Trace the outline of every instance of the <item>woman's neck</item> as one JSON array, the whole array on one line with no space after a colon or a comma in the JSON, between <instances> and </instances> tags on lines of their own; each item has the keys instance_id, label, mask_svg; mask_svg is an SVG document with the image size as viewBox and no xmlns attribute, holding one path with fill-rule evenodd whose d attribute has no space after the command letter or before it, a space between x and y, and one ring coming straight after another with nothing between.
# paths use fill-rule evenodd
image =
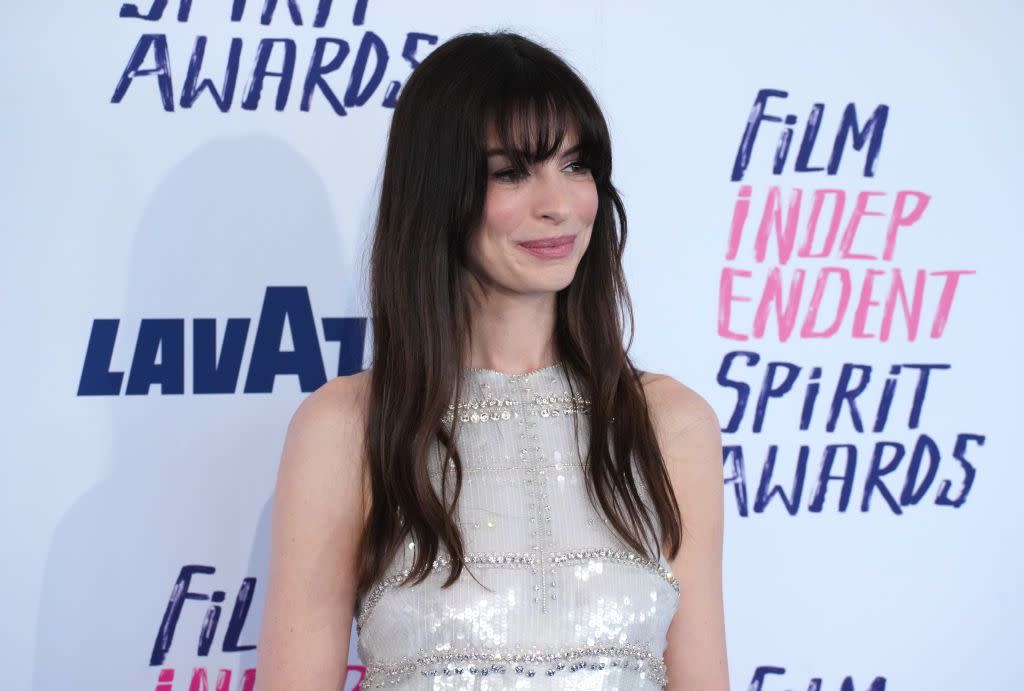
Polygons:
<instances>
[{"instance_id":1,"label":"woman's neck","mask_svg":"<svg viewBox=\"0 0 1024 691\"><path fill-rule=\"evenodd\" d=\"M465 366L511 373L527 372L552 364L560 358L555 341L556 297L554 293L541 293L531 296L492 293L471 302L470 326L471 338L467 351L468 361Z\"/></svg>"}]
</instances>

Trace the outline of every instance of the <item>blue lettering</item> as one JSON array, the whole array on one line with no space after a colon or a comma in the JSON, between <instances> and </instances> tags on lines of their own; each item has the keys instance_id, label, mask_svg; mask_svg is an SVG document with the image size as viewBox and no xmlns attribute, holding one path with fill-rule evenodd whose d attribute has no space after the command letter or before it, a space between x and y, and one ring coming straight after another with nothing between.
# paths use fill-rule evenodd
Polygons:
<instances>
[{"instance_id":1,"label":"blue lettering","mask_svg":"<svg viewBox=\"0 0 1024 691\"><path fill-rule=\"evenodd\" d=\"M226 633L222 649L225 652L242 652L257 648L254 644L239 645L238 640L245 623L251 604L255 589L256 579L251 577L243 578L243 584L239 590Z\"/></svg>"},{"instance_id":2,"label":"blue lettering","mask_svg":"<svg viewBox=\"0 0 1024 691\"><path fill-rule=\"evenodd\" d=\"M201 394L212 393L234 393L237 387L250 320L243 318L232 318L227 320L224 339L219 357L217 356L216 331L216 319L193 319L193 393Z\"/></svg>"},{"instance_id":3,"label":"blue lettering","mask_svg":"<svg viewBox=\"0 0 1024 691\"><path fill-rule=\"evenodd\" d=\"M171 645L182 609L185 600L197 600L204 601L210 599L208 595L190 591L191 580L194 574L204 574L211 575L215 573L215 568L210 566L194 565L186 565L180 570L179 575L172 589L153 647L150 659L150 666L162 665Z\"/></svg>"},{"instance_id":4,"label":"blue lettering","mask_svg":"<svg viewBox=\"0 0 1024 691\"><path fill-rule=\"evenodd\" d=\"M290 39L261 39L257 49L256 66L248 84L241 108L248 110L255 110L258 106L264 79L268 76L280 77L275 105L275 110L282 111L286 105L293 76L296 52L295 42ZM283 45L285 51L282 68L280 72L268 70L268 66L273 48L277 44Z\"/></svg>"},{"instance_id":5,"label":"blue lettering","mask_svg":"<svg viewBox=\"0 0 1024 691\"><path fill-rule=\"evenodd\" d=\"M828 174L833 175L837 173L845 145L847 134L852 133L854 149L858 151L868 144L863 173L865 177L873 177L876 159L880 149L888 112L888 105L879 105L867 121L862 129L858 130L856 110L854 104L850 103L845 108L828 166Z\"/></svg>"},{"instance_id":6,"label":"blue lettering","mask_svg":"<svg viewBox=\"0 0 1024 691\"><path fill-rule=\"evenodd\" d=\"M766 114L765 109L769 98L784 98L788 96L788 92L771 89L760 89L756 96L743 133L734 163L731 180L738 181L742 179L745 170L749 163L752 148L762 121L775 122L782 122L780 117Z\"/></svg>"},{"instance_id":7,"label":"blue lettering","mask_svg":"<svg viewBox=\"0 0 1024 691\"><path fill-rule=\"evenodd\" d=\"M298 376L303 391L313 391L327 381L307 288L303 287L268 287L259 320L245 387L245 393L271 393L276 376L293 373ZM286 320L295 350L283 351L279 350Z\"/></svg>"},{"instance_id":8,"label":"blue lettering","mask_svg":"<svg viewBox=\"0 0 1024 691\"><path fill-rule=\"evenodd\" d=\"M322 322L324 331L324 340L330 342L338 342L340 346L337 372L339 376L354 374L362 371L367 320L363 318L323 318Z\"/></svg>"},{"instance_id":9,"label":"blue lettering","mask_svg":"<svg viewBox=\"0 0 1024 691\"><path fill-rule=\"evenodd\" d=\"M149 12L145 14L141 14L136 3L123 3L120 9L119 16L123 18L131 18L140 19L148 21L158 21L162 16L167 4L167 0L154 0Z\"/></svg>"},{"instance_id":10,"label":"blue lettering","mask_svg":"<svg viewBox=\"0 0 1024 691\"><path fill-rule=\"evenodd\" d=\"M804 484L810 449L805 444L799 447L797 466L790 496L788 498L780 483L770 487L778 450L778 445L771 445L762 473L754 506L754 512L759 513L764 511L773 496L777 494L790 516L797 514Z\"/></svg>"},{"instance_id":11,"label":"blue lettering","mask_svg":"<svg viewBox=\"0 0 1024 691\"><path fill-rule=\"evenodd\" d=\"M277 5L277 0L265 0L264 8L260 20L261 24L266 25L270 24ZM294 25L299 26L303 26L300 9L294 0L287 0L287 4L291 20Z\"/></svg>"},{"instance_id":12,"label":"blue lettering","mask_svg":"<svg viewBox=\"0 0 1024 691\"><path fill-rule=\"evenodd\" d=\"M937 445L929 436L922 434L918 438L911 455L911 458L900 499L900 503L904 506L915 505L922 499L934 480L937 472L941 454ZM920 471L923 455L928 455L929 464L924 478L918 485L918 475Z\"/></svg>"},{"instance_id":13,"label":"blue lettering","mask_svg":"<svg viewBox=\"0 0 1024 691\"><path fill-rule=\"evenodd\" d=\"M124 372L114 372L110 370L111 361L119 323L118 319L96 319L93 324L88 343L77 394L81 396L94 395L119 395Z\"/></svg>"},{"instance_id":14,"label":"blue lettering","mask_svg":"<svg viewBox=\"0 0 1024 691\"><path fill-rule=\"evenodd\" d=\"M897 442L880 441L875 445L867 477L865 481L861 508L862 512L868 512L871 495L876 488L892 511L898 515L902 513L902 509L889 489L884 483L882 477L896 470L905 454L904 446ZM894 453L891 461L883 467L882 460L886 449L892 449Z\"/></svg>"},{"instance_id":15,"label":"blue lettering","mask_svg":"<svg viewBox=\"0 0 1024 691\"><path fill-rule=\"evenodd\" d=\"M722 431L726 433L733 433L737 431L746 409L747 402L750 395L750 386L740 381L736 381L728 378L727 374L731 368L734 360L742 356L746 359L749 366L755 366L760 360L760 356L756 352L744 351L736 351L725 354L716 377L717 383L721 386L735 389L737 393L737 400L731 416Z\"/></svg>"},{"instance_id":16,"label":"blue lettering","mask_svg":"<svg viewBox=\"0 0 1024 691\"><path fill-rule=\"evenodd\" d=\"M228 112L232 103L237 77L242 46L242 38L233 38L230 45L228 63L225 73L222 91L218 92L211 79L203 79L197 86L197 82L202 67L207 37L198 35L186 77L181 96L180 105L184 108L191 108L199 95L204 89L208 89L218 108L222 112Z\"/></svg>"},{"instance_id":17,"label":"blue lettering","mask_svg":"<svg viewBox=\"0 0 1024 691\"><path fill-rule=\"evenodd\" d=\"M129 395L148 395L151 384L160 384L162 394L184 394L184 319L142 319L125 393Z\"/></svg>"},{"instance_id":18,"label":"blue lettering","mask_svg":"<svg viewBox=\"0 0 1024 691\"><path fill-rule=\"evenodd\" d=\"M296 374L302 391L312 391L327 381L326 372L308 291L305 287L267 287L257 327L244 389L244 393L270 393L277 374ZM148 395L151 384L160 384L162 394L184 394L185 368L185 319L143 319L140 323L125 394ZM217 319L197 318L192 320L192 394L229 394L237 391L251 319L246 318L227 318L222 344L217 344ZM95 319L92 325L78 385L78 395L120 395L124 373L111 370L119 323L117 319ZM368 321L365 317L322 317L323 343L338 343L337 376L351 375L362 370ZM286 321L295 351L279 351Z\"/></svg>"},{"instance_id":19,"label":"blue lettering","mask_svg":"<svg viewBox=\"0 0 1024 691\"><path fill-rule=\"evenodd\" d=\"M731 466L732 474L724 476L724 482L727 487L730 483L734 485L734 491L740 516L748 516L748 509L747 490L742 446L736 445L724 445L723 450L723 466Z\"/></svg>"},{"instance_id":20,"label":"blue lettering","mask_svg":"<svg viewBox=\"0 0 1024 691\"><path fill-rule=\"evenodd\" d=\"M766 412L767 403L770 398L781 398L791 390L801 370L799 366L785 362L773 362L768 365L756 406L753 427L755 433L762 431ZM785 370L785 376L782 382L775 384L775 373L780 370Z\"/></svg>"},{"instance_id":21,"label":"blue lettering","mask_svg":"<svg viewBox=\"0 0 1024 691\"><path fill-rule=\"evenodd\" d=\"M820 103L815 103L810 111L794 168L796 172L818 172L824 170L824 167L813 167L809 166L809 159L815 143L820 125L821 116L824 110L824 104Z\"/></svg>"},{"instance_id":22,"label":"blue lettering","mask_svg":"<svg viewBox=\"0 0 1024 691\"><path fill-rule=\"evenodd\" d=\"M939 505L951 506L958 509L964 503L973 483L976 472L973 465L965 458L966 447L968 442L974 442L980 446L985 444L985 435L967 434L958 434L953 453L953 458L960 464L964 474L964 479L960 494L954 499L949 498L949 494L952 484L950 480L943 480L935 503Z\"/></svg>"},{"instance_id":23,"label":"blue lettering","mask_svg":"<svg viewBox=\"0 0 1024 691\"><path fill-rule=\"evenodd\" d=\"M859 432L863 432L863 426L859 412L856 406L855 399L863 393L870 381L871 367L866 365L858 365L844 362L831 404L829 417L825 427L828 432L833 432L836 428L842 407L843 400L847 402L850 413L851 423L854 429ZM860 380L851 389L850 382L853 370L859 371L861 375Z\"/></svg>"},{"instance_id":24,"label":"blue lettering","mask_svg":"<svg viewBox=\"0 0 1024 691\"><path fill-rule=\"evenodd\" d=\"M783 676L786 672L785 667L769 666L758 666L755 670L754 674L748 687L748 691L767 691L765 684L769 675ZM886 685L886 678L879 676L874 679L866 691L885 691ZM807 691L822 691L822 677L813 677L808 684ZM856 691L852 677L847 675L841 683L840 691Z\"/></svg>"},{"instance_id":25,"label":"blue lettering","mask_svg":"<svg viewBox=\"0 0 1024 691\"><path fill-rule=\"evenodd\" d=\"M853 485L857 454L857 448L851 444L831 444L826 446L819 480L815 494L808 508L812 512L821 512L823 507L828 483L831 480L842 480L842 486L839 503L839 512L845 512L849 502ZM844 469L842 475L832 475L831 472L839 450L846 450Z\"/></svg>"},{"instance_id":26,"label":"blue lettering","mask_svg":"<svg viewBox=\"0 0 1024 691\"><path fill-rule=\"evenodd\" d=\"M411 32L407 34L405 43L402 50L402 56L409 64L413 70L421 63L416 55L420 42L423 41L431 45L435 45L438 40L438 36L430 34L415 32ZM391 82L386 89L384 101L382 105L393 109L397 103L397 98L402 84L396 80Z\"/></svg>"},{"instance_id":27,"label":"blue lettering","mask_svg":"<svg viewBox=\"0 0 1024 691\"><path fill-rule=\"evenodd\" d=\"M781 675L785 673L785 668L781 667L767 666L760 666L755 669L754 675L748 688L748 691L761 691L766 677L770 674L777 675Z\"/></svg>"},{"instance_id":28,"label":"blue lettering","mask_svg":"<svg viewBox=\"0 0 1024 691\"><path fill-rule=\"evenodd\" d=\"M808 115L794 168L799 173L826 171L829 176L838 173L848 136L852 141L853 148L858 151L866 147L863 176L873 177L883 137L889 109L885 104L878 105L861 128L859 127L855 104L849 103L844 107L827 167L809 165L809 161L818 136L825 107L825 103L814 103ZM760 89L757 93L747 119L734 162L731 174L731 181L740 181L749 165L754 143L764 122L781 123L782 127L774 147L772 174L778 175L783 173L798 119L795 114L777 115L767 113L769 98L785 99L789 96L788 92L776 89Z\"/></svg>"},{"instance_id":29,"label":"blue lettering","mask_svg":"<svg viewBox=\"0 0 1024 691\"><path fill-rule=\"evenodd\" d=\"M388 61L388 52L382 39L369 30L364 35L357 52L349 83L344 96L344 105L349 108L364 105L379 85L383 77ZM363 80L371 51L374 55L374 69L367 83L363 86Z\"/></svg>"},{"instance_id":30,"label":"blue lettering","mask_svg":"<svg viewBox=\"0 0 1024 691\"><path fill-rule=\"evenodd\" d=\"M320 89L336 114L342 116L346 115L346 109L324 78L325 74L336 71L340 68L349 52L348 43L341 39L327 38L318 38L315 45L310 67L304 83L300 108L304 111L308 111L314 88ZM324 55L328 45L336 46L336 51L333 57L324 65Z\"/></svg>"},{"instance_id":31,"label":"blue lettering","mask_svg":"<svg viewBox=\"0 0 1024 691\"><path fill-rule=\"evenodd\" d=\"M173 86L170 73L168 49L166 35L162 34L143 34L140 38L116 87L111 99L111 103L120 103L133 80L139 76L156 75L159 93L164 110L170 112L174 110ZM149 68L140 67L146 59L151 48L154 53L155 67Z\"/></svg>"},{"instance_id":32,"label":"blue lettering","mask_svg":"<svg viewBox=\"0 0 1024 691\"><path fill-rule=\"evenodd\" d=\"M919 370L920 375L914 391L913 401L909 415L908 426L911 429L917 429L920 423L920 417L929 381L930 374L932 370L941 370L950 369L952 365L946 364L903 364L902 367Z\"/></svg>"}]
</instances>

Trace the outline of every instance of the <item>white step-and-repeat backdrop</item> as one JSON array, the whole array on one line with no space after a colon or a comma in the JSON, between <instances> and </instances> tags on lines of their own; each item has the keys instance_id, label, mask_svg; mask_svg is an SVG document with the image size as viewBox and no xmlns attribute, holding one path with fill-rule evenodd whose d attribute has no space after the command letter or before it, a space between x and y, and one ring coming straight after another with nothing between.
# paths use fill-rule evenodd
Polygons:
<instances>
[{"instance_id":1,"label":"white step-and-repeat backdrop","mask_svg":"<svg viewBox=\"0 0 1024 691\"><path fill-rule=\"evenodd\" d=\"M687 382L712 402L723 422L726 505L725 594L732 686L753 691L893 691L1016 688L1020 652L1024 465L1011 443L1020 428L1020 226L1016 211L1022 179L1021 6L1007 2L714 3L575 1L470 2L114 0L11 3L4 14L2 253L4 408L2 688L24 690L248 691L252 689L267 562L270 500L286 424L300 399L330 378L366 367L366 244L392 107L411 71L438 43L467 30L517 29L562 53L590 83L608 115L615 151L615 175L630 214L628 269L637 316L636 362ZM363 674L353 639L346 690Z\"/></svg>"}]
</instances>

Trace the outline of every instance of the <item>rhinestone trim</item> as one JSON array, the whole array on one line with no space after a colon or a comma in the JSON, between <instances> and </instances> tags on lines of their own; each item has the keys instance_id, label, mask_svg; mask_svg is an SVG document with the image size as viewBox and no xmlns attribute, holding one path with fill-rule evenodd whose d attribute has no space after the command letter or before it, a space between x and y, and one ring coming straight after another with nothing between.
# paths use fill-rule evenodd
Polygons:
<instances>
[{"instance_id":1,"label":"rhinestone trim","mask_svg":"<svg viewBox=\"0 0 1024 691\"><path fill-rule=\"evenodd\" d=\"M581 462L560 462L541 465L534 464L526 465L499 465L500 461L494 461L494 464L480 464L462 468L464 473L477 473L482 472L493 473L515 471L532 471L538 469L562 471L560 470L578 469L585 470L586 466ZM434 478L439 478L441 473L436 467L432 467L427 473ZM454 460L449 458L448 466L449 472L454 472Z\"/></svg>"},{"instance_id":2,"label":"rhinestone trim","mask_svg":"<svg viewBox=\"0 0 1024 691\"><path fill-rule=\"evenodd\" d=\"M564 552L551 555L552 565L574 564L598 559L636 565L651 571L655 573L662 578L678 593L680 589L679 583L670 570L665 568L661 563L652 561L640 555L628 551L605 548L590 549Z\"/></svg>"},{"instance_id":3,"label":"rhinestone trim","mask_svg":"<svg viewBox=\"0 0 1024 691\"><path fill-rule=\"evenodd\" d=\"M537 554L535 564L531 569L532 573L539 576L539 582L535 582L533 602L540 604L542 613L549 613L550 601L556 598L556 582L549 573L553 565L548 563L548 557L553 541L551 529L552 513L546 483L536 478L530 467L525 472L522 479L526 494L529 499L527 506L535 515L530 519L534 526L529 535L533 538L532 550ZM538 435L536 418L531 417L520 421L520 461L531 466L541 466L548 464ZM539 414L539 406L547 402L549 397L537 394L529 377L516 381L520 400L533 402L530 410ZM544 474L542 469L538 474Z\"/></svg>"},{"instance_id":4,"label":"rhinestone trim","mask_svg":"<svg viewBox=\"0 0 1024 691\"><path fill-rule=\"evenodd\" d=\"M542 672L549 678L560 672L574 672L582 670L602 670L608 667L634 670L643 678L648 678L663 688L666 682L665 661L645 646L637 644L620 645L563 647L553 651L519 649L515 650L488 648L465 648L454 651L420 653L413 660L406 656L395 662L376 662L366 664L366 675L360 686L378 688L400 683L418 671L421 677L474 675L503 674L509 671L531 678Z\"/></svg>"},{"instance_id":5,"label":"rhinestone trim","mask_svg":"<svg viewBox=\"0 0 1024 691\"><path fill-rule=\"evenodd\" d=\"M672 573L661 564L629 551L606 548L587 548L549 554L548 560L550 567L579 564L593 560L600 560L633 565L649 570L664 579L677 593L680 589L679 583ZM535 569L538 565L538 558L532 553L508 552L504 553L491 552L465 554L464 563L483 567L528 568ZM357 632L361 632L363 625L387 590L397 586L410 574L411 567L400 572L393 574L381 580L373 589L362 604L356 621ZM451 567L451 556L443 553L432 562L433 569Z\"/></svg>"},{"instance_id":6,"label":"rhinestone trim","mask_svg":"<svg viewBox=\"0 0 1024 691\"><path fill-rule=\"evenodd\" d=\"M462 422L474 423L505 421L526 416L557 417L563 415L590 414L591 401L579 394L572 395L567 391L562 394L534 395L529 410L521 412L522 407L521 402L510 398L497 398L493 396L475 397L457 402L449 403L447 412L441 418L444 423L451 424L457 414Z\"/></svg>"}]
</instances>

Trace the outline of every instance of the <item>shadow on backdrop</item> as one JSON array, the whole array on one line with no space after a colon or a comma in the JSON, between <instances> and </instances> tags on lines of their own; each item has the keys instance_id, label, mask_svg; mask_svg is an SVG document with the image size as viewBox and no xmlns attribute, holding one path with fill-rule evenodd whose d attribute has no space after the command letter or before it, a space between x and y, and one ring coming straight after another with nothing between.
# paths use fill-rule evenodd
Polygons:
<instances>
[{"instance_id":1,"label":"shadow on backdrop","mask_svg":"<svg viewBox=\"0 0 1024 691\"><path fill-rule=\"evenodd\" d=\"M112 370L125 371L121 396L109 398L111 448L109 473L70 507L56 528L45 567L35 649L33 688L37 691L154 689L160 668L175 668L174 689L187 689L193 668L207 666L212 690L218 669L233 669L230 689L240 688L241 671L255 666L256 650L224 654L222 647L235 599L244 577L256 577L255 595L239 639L240 646L257 644L268 560L271 493L288 419L303 396L296 375L277 376L274 395L241 393L266 286L308 286L319 333L321 316L362 316L357 290L360 269L345 265L338 229L321 178L302 157L279 140L261 136L213 140L184 158L159 184L138 225ZM185 395L163 395L155 385L146 396L123 395L140 318L185 319ZM192 318L216 318L219 350L227 317L250 318L243 363L235 394L191 394ZM211 566L216 573L195 576L189 590L209 595L218 589L226 594L208 658L197 656L199 633L210 601L186 600L164 664L150 667L150 660L167 603L181 568L188 564ZM321 342L328 379L336 375L337 344ZM280 349L291 350L287 328ZM100 318L118 317L114 306Z\"/></svg>"}]
</instances>

